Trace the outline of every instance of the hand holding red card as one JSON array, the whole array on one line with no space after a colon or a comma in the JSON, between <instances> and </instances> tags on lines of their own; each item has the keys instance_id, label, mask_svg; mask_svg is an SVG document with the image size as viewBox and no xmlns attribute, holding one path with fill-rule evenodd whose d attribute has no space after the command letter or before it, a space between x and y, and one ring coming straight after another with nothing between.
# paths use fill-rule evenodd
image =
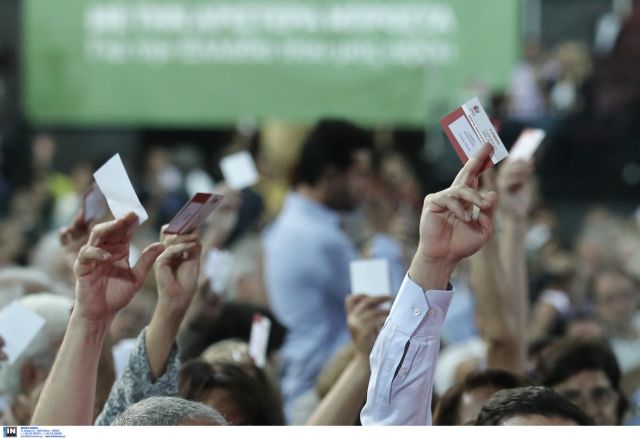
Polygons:
<instances>
[{"instance_id":1,"label":"hand holding red card","mask_svg":"<svg viewBox=\"0 0 640 439\"><path fill-rule=\"evenodd\" d=\"M220 195L208 193L197 193L175 216L164 231L164 233L175 234L186 234L191 232L198 228L215 209L220 203L224 197Z\"/></svg>"},{"instance_id":2,"label":"hand holding red card","mask_svg":"<svg viewBox=\"0 0 640 439\"><path fill-rule=\"evenodd\" d=\"M462 162L465 163L479 151L485 143L491 144L494 150L492 155L485 168L491 167L507 157L508 153L495 128L489 119L478 98L473 98L443 118L440 122L441 126Z\"/></svg>"}]
</instances>

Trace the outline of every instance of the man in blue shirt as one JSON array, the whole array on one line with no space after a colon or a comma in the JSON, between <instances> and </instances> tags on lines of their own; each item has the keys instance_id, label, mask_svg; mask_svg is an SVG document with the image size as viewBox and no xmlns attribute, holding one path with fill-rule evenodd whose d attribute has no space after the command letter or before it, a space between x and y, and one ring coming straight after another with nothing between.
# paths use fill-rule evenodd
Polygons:
<instances>
[{"instance_id":1,"label":"man in blue shirt","mask_svg":"<svg viewBox=\"0 0 640 439\"><path fill-rule=\"evenodd\" d=\"M349 340L344 307L344 299L350 292L349 262L357 257L357 252L352 242L342 229L339 212L353 210L369 182L371 167L370 147L371 139L367 132L347 122L336 120L323 120L318 123L304 143L293 182L295 191L288 194L281 213L266 232L263 240L265 251L265 273L270 303L276 316L289 329L282 351L284 370L282 389L285 401L285 413L290 416L295 399L314 386L315 380L325 362Z\"/></svg>"}]
</instances>

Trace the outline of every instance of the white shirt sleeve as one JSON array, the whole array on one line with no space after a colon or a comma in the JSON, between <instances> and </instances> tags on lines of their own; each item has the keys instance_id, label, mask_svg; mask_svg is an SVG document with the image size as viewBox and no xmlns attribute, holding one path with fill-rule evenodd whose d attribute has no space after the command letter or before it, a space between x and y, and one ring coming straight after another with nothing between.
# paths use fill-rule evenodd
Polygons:
<instances>
[{"instance_id":1,"label":"white shirt sleeve","mask_svg":"<svg viewBox=\"0 0 640 439\"><path fill-rule=\"evenodd\" d=\"M439 350L441 329L454 291L425 291L406 275L387 320L376 341L370 357L371 371L366 404L361 414L361 425L432 425L431 406L434 374Z\"/></svg>"}]
</instances>

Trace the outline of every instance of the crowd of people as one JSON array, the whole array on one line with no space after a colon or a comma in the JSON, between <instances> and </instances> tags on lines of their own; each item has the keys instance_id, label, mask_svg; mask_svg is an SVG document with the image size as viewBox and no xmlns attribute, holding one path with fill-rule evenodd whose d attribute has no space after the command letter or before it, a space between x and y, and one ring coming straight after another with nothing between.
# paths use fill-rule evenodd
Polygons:
<instances>
[{"instance_id":1,"label":"crowd of people","mask_svg":"<svg viewBox=\"0 0 640 439\"><path fill-rule=\"evenodd\" d=\"M557 218L538 193L534 162L506 160L495 167L487 166L493 149L488 144L464 165L449 187L424 197L418 180L400 155L375 150L371 133L345 120L329 119L319 121L304 138L280 212L266 222L263 198L255 188L238 191L207 181L225 199L200 230L180 235L165 233L164 227L188 196L187 174L166 149L151 153L142 197L151 219L141 227L135 214L86 222L78 208L79 195L91 182L91 165L78 166L66 181L50 172L51 138L36 137L33 184L14 193L1 224L0 301L5 307L16 301L42 317L46 324L19 357L10 362L0 355L1 407L4 425L618 425L637 423L640 391L640 222L635 215L624 219L603 208L594 208L583 220L572 248L558 237ZM387 259L392 289L383 297L350 290L349 262L361 257ZM259 364L249 350L250 329L256 312L272 320L265 364ZM226 253L232 262L224 281L208 259L211 251ZM64 195L53 197L55 187Z\"/></svg>"},{"instance_id":2,"label":"crowd of people","mask_svg":"<svg viewBox=\"0 0 640 439\"><path fill-rule=\"evenodd\" d=\"M595 204L580 218L563 219L543 197L535 160L506 160L491 167L492 146L486 145L463 165L446 189L426 187L415 163L377 133L342 119L322 119L303 133L293 133L300 147L261 156L252 136L242 132L209 158L190 147L152 147L144 151L142 164L126 161L139 196L150 217L143 225L133 212L114 218L110 213L86 222L82 199L100 163L76 162L66 174L56 170L56 136L41 133L33 138L24 179L0 175L0 312L17 303L43 318L44 325L17 358L9 358L0 333L0 415L3 425L89 425L148 426L207 425L640 425L640 209L629 215ZM588 108L592 61L585 46L567 42L548 55L530 41L512 75L508 99L494 102L492 115L517 124L502 124L508 148L524 126L537 126L552 133L559 121ZM166 224L197 191L224 195L222 202L200 228L185 234L167 233ZM387 260L390 288L384 296L351 290L350 262L362 258ZM218 164L223 155L242 150L252 152L262 176L258 185L236 190L224 182ZM256 313L271 321L265 362L257 360L249 343Z\"/></svg>"}]
</instances>

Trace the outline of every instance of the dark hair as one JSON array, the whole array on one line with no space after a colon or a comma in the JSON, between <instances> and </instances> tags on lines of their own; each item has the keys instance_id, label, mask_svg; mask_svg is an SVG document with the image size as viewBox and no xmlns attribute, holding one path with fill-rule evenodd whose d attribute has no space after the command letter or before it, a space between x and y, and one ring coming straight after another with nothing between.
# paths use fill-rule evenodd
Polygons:
<instances>
[{"instance_id":1,"label":"dark hair","mask_svg":"<svg viewBox=\"0 0 640 439\"><path fill-rule=\"evenodd\" d=\"M500 425L506 420L519 415L537 415L550 418L555 417L574 421L578 425L595 425L594 421L579 408L567 399L548 387L536 386L502 390L494 394L481 410L475 425L496 426Z\"/></svg>"},{"instance_id":2,"label":"dark hair","mask_svg":"<svg viewBox=\"0 0 640 439\"><path fill-rule=\"evenodd\" d=\"M221 363L213 366L202 360L191 360L183 364L181 371L180 395L186 399L203 402L211 390L218 389L223 389L230 392L235 402L246 416L250 425L284 425L284 418L280 399L273 391L261 369L255 368L255 377L240 366Z\"/></svg>"},{"instance_id":3,"label":"dark hair","mask_svg":"<svg viewBox=\"0 0 640 439\"><path fill-rule=\"evenodd\" d=\"M611 385L619 395L618 420L622 419L627 407L627 401L620 389L620 384L622 375L615 355L609 346L603 341L568 338L559 341L552 345L550 353L542 362L539 369L540 383L546 386L552 387L583 371L588 370L602 371L607 377Z\"/></svg>"},{"instance_id":4,"label":"dark hair","mask_svg":"<svg viewBox=\"0 0 640 439\"><path fill-rule=\"evenodd\" d=\"M319 121L308 135L303 145L292 179L294 185L302 183L314 185L321 179L324 172L328 167L333 167L340 171L345 171L354 164L354 153L361 149L371 149L372 139L367 131L347 121L336 119L324 119Z\"/></svg>"},{"instance_id":5,"label":"dark hair","mask_svg":"<svg viewBox=\"0 0 640 439\"><path fill-rule=\"evenodd\" d=\"M460 421L459 416L460 403L464 394L479 388L486 387L494 388L498 390L508 389L520 387L527 385L526 381L522 378L510 372L496 369L472 372L466 377L464 381L456 384L447 390L441 398L436 408L434 416L434 425L448 426L458 425Z\"/></svg>"}]
</instances>

